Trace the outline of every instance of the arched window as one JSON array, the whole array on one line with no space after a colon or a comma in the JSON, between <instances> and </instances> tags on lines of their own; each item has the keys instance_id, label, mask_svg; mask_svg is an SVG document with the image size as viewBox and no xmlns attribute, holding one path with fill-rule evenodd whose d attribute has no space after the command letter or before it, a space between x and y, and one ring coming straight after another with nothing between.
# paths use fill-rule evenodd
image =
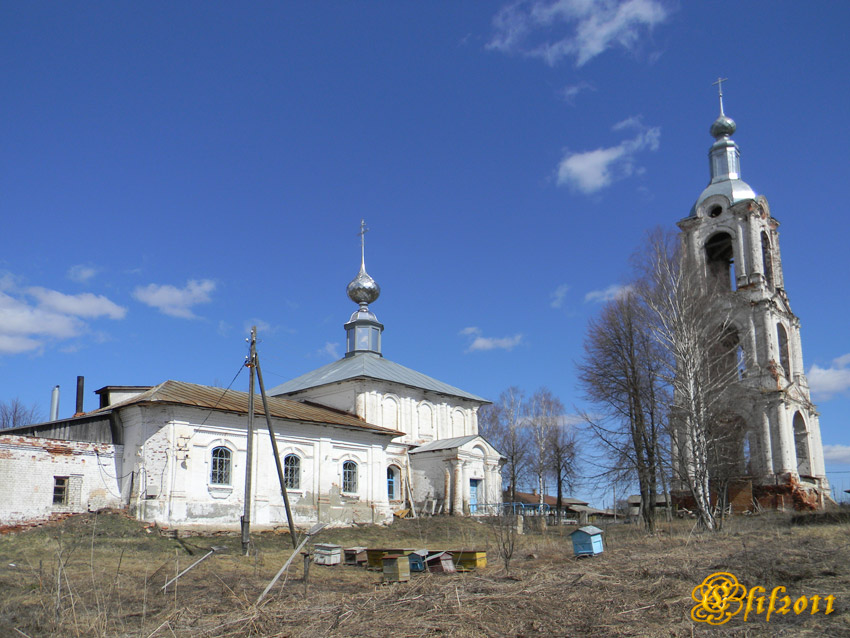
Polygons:
<instances>
[{"instance_id":1,"label":"arched window","mask_svg":"<svg viewBox=\"0 0 850 638\"><path fill-rule=\"evenodd\" d=\"M387 468L387 480L388 500L392 501L401 499L399 485L400 487L400 471L398 467L392 465Z\"/></svg>"},{"instance_id":2,"label":"arched window","mask_svg":"<svg viewBox=\"0 0 850 638\"><path fill-rule=\"evenodd\" d=\"M211 455L211 461L210 484L231 485L231 474L232 452L226 447L221 446L213 448Z\"/></svg>"},{"instance_id":3,"label":"arched window","mask_svg":"<svg viewBox=\"0 0 850 638\"><path fill-rule=\"evenodd\" d=\"M464 412L457 408L452 411L451 417L452 429L452 434L449 436L457 437L466 436L466 421Z\"/></svg>"},{"instance_id":4,"label":"arched window","mask_svg":"<svg viewBox=\"0 0 850 638\"><path fill-rule=\"evenodd\" d=\"M288 454L284 459L283 467L284 473L284 484L287 489L297 490L300 489L300 458L294 454Z\"/></svg>"},{"instance_id":5,"label":"arched window","mask_svg":"<svg viewBox=\"0 0 850 638\"><path fill-rule=\"evenodd\" d=\"M389 397L384 397L382 405L382 421L381 425L386 428L395 429L399 426L399 403L395 398L387 396Z\"/></svg>"},{"instance_id":6,"label":"arched window","mask_svg":"<svg viewBox=\"0 0 850 638\"><path fill-rule=\"evenodd\" d=\"M419 436L425 438L433 438L434 434L434 428L433 411L430 404L422 402L419 406L418 410L419 420Z\"/></svg>"},{"instance_id":7,"label":"arched window","mask_svg":"<svg viewBox=\"0 0 850 638\"><path fill-rule=\"evenodd\" d=\"M792 377L792 372L790 366L790 354L788 344L788 338L787 333L783 325L780 322L777 326L778 344L779 349L780 363L784 371L786 378L790 380Z\"/></svg>"},{"instance_id":8,"label":"arched window","mask_svg":"<svg viewBox=\"0 0 850 638\"><path fill-rule=\"evenodd\" d=\"M707 262L709 280L713 283L717 291L723 292L735 289L734 255L732 237L727 233L721 232L712 236L705 244L706 264Z\"/></svg>"},{"instance_id":9,"label":"arched window","mask_svg":"<svg viewBox=\"0 0 850 638\"><path fill-rule=\"evenodd\" d=\"M809 438L806 423L801 413L797 412L794 416L793 421L793 426L798 470L799 476L811 476L812 472L809 456Z\"/></svg>"},{"instance_id":10,"label":"arched window","mask_svg":"<svg viewBox=\"0 0 850 638\"><path fill-rule=\"evenodd\" d=\"M358 490L358 465L353 461L345 461L343 464L342 491L348 493L356 493Z\"/></svg>"}]
</instances>

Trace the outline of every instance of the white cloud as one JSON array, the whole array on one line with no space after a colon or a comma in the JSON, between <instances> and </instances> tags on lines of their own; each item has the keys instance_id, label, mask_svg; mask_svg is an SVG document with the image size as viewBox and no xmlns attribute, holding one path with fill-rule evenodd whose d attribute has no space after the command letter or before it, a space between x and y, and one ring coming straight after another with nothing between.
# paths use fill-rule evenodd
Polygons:
<instances>
[{"instance_id":1,"label":"white cloud","mask_svg":"<svg viewBox=\"0 0 850 638\"><path fill-rule=\"evenodd\" d=\"M511 350L522 342L523 334L517 334L509 337L495 338L482 336L481 330L476 327L466 327L459 334L472 337L472 340L466 352L482 351L497 349Z\"/></svg>"},{"instance_id":2,"label":"white cloud","mask_svg":"<svg viewBox=\"0 0 850 638\"><path fill-rule=\"evenodd\" d=\"M79 283L86 283L98 273L97 269L91 266L81 264L72 266L67 273L67 277L72 280Z\"/></svg>"},{"instance_id":3,"label":"white cloud","mask_svg":"<svg viewBox=\"0 0 850 638\"><path fill-rule=\"evenodd\" d=\"M634 288L630 285L624 285L614 284L604 289L592 291L587 293L584 298L585 303L591 302L600 303L606 302L618 299L631 292Z\"/></svg>"},{"instance_id":4,"label":"white cloud","mask_svg":"<svg viewBox=\"0 0 850 638\"><path fill-rule=\"evenodd\" d=\"M565 284L560 284L550 295L550 306L553 308L561 308L565 300L566 295L569 290L569 285Z\"/></svg>"},{"instance_id":5,"label":"white cloud","mask_svg":"<svg viewBox=\"0 0 850 638\"><path fill-rule=\"evenodd\" d=\"M559 164L557 172L557 184L570 186L586 194L592 194L608 186L614 182L644 171L635 163L635 156L642 151L656 151L659 147L660 127L645 127L637 116L615 124L614 130L639 127L635 138L625 140L616 146L577 153L567 153Z\"/></svg>"},{"instance_id":6,"label":"white cloud","mask_svg":"<svg viewBox=\"0 0 850 638\"><path fill-rule=\"evenodd\" d=\"M563 88L559 92L559 94L564 101L571 105L574 105L576 97L581 93L588 90L595 91L595 87L583 81L574 85L569 85Z\"/></svg>"},{"instance_id":7,"label":"white cloud","mask_svg":"<svg viewBox=\"0 0 850 638\"><path fill-rule=\"evenodd\" d=\"M824 459L827 462L839 464L850 464L850 446L846 445L832 444L834 445L823 445Z\"/></svg>"},{"instance_id":8,"label":"white cloud","mask_svg":"<svg viewBox=\"0 0 850 638\"><path fill-rule=\"evenodd\" d=\"M68 295L60 292L39 287L31 287L26 291L32 296L38 300L41 307L61 313L81 317L94 318L104 316L114 319L123 319L126 315L127 309L116 304L104 296L85 293L74 295Z\"/></svg>"},{"instance_id":9,"label":"white cloud","mask_svg":"<svg viewBox=\"0 0 850 638\"><path fill-rule=\"evenodd\" d=\"M83 319L94 319L102 317L121 320L126 314L126 310L105 297L88 293L77 295L68 295L61 292L40 287L18 288L14 277L6 272L0 279L0 354L17 354L42 350L48 342L72 339L89 332L89 325Z\"/></svg>"},{"instance_id":10,"label":"white cloud","mask_svg":"<svg viewBox=\"0 0 850 638\"><path fill-rule=\"evenodd\" d=\"M837 394L842 394L850 391L850 352L833 360L829 367L823 368L816 364L812 365L807 374L811 392L821 399L826 400Z\"/></svg>"},{"instance_id":11,"label":"white cloud","mask_svg":"<svg viewBox=\"0 0 850 638\"><path fill-rule=\"evenodd\" d=\"M332 342L326 342L323 348L318 350L317 354L321 356L328 356L333 359L340 359L339 348L340 343Z\"/></svg>"},{"instance_id":12,"label":"white cloud","mask_svg":"<svg viewBox=\"0 0 850 638\"><path fill-rule=\"evenodd\" d=\"M540 58L551 66L566 58L573 58L579 67L616 44L628 51L634 51L641 42L642 33L665 21L668 14L661 1L653 0L519 0L502 8L493 18L494 35L487 45L488 49Z\"/></svg>"},{"instance_id":13,"label":"white cloud","mask_svg":"<svg viewBox=\"0 0 850 638\"><path fill-rule=\"evenodd\" d=\"M210 293L216 289L216 283L211 280L189 280L184 288L178 288L169 284L163 285L153 284L137 287L132 294L139 301L157 309L164 314L175 317L189 319L196 318L191 309L194 305L211 302Z\"/></svg>"}]
</instances>

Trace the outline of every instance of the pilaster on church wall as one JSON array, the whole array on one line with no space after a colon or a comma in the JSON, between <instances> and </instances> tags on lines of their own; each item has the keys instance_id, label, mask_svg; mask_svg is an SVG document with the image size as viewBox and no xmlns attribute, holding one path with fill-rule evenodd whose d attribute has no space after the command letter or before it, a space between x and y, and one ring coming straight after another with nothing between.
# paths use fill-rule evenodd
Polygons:
<instances>
[{"instance_id":1,"label":"pilaster on church wall","mask_svg":"<svg viewBox=\"0 0 850 638\"><path fill-rule=\"evenodd\" d=\"M779 234L775 228L772 228L768 233L771 239L773 261L774 277L775 286L784 290L784 278L781 255L780 253ZM775 220L771 220L775 224L776 224Z\"/></svg>"},{"instance_id":2,"label":"pilaster on church wall","mask_svg":"<svg viewBox=\"0 0 850 638\"><path fill-rule=\"evenodd\" d=\"M825 477L825 462L818 416L814 413L810 413L809 434L810 451L812 458L812 472L814 476Z\"/></svg>"},{"instance_id":3,"label":"pilaster on church wall","mask_svg":"<svg viewBox=\"0 0 850 638\"><path fill-rule=\"evenodd\" d=\"M736 250L738 258L736 265L736 277L739 281L748 282L748 276L752 271L752 256L747 246L745 229L746 225L744 219L736 216Z\"/></svg>"},{"instance_id":4,"label":"pilaster on church wall","mask_svg":"<svg viewBox=\"0 0 850 638\"><path fill-rule=\"evenodd\" d=\"M761 238L760 234L761 226L757 211L751 211L747 217L749 251L749 255L752 265L750 275L758 274L764 277L764 266L761 248Z\"/></svg>"}]
</instances>

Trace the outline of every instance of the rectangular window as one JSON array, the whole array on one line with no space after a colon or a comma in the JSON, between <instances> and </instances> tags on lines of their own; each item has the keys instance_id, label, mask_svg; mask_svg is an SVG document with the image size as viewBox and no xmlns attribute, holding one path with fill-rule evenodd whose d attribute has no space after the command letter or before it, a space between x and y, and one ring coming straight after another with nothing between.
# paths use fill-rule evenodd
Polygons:
<instances>
[{"instance_id":1,"label":"rectangular window","mask_svg":"<svg viewBox=\"0 0 850 638\"><path fill-rule=\"evenodd\" d=\"M68 489L69 477L54 477L53 504L56 505L67 505L68 501Z\"/></svg>"}]
</instances>

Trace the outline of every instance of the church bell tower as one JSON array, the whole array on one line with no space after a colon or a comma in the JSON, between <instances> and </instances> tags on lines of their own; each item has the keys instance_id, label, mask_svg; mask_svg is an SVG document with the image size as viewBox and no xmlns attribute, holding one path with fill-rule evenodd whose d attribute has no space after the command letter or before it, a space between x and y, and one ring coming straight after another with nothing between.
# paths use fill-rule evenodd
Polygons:
<instances>
[{"instance_id":1,"label":"church bell tower","mask_svg":"<svg viewBox=\"0 0 850 638\"><path fill-rule=\"evenodd\" d=\"M772 216L767 198L757 195L741 177L740 148L730 137L736 132L736 123L724 113L720 80L720 114L711 126L710 133L715 140L709 151L710 182L697 199L688 217L678 222L684 244L708 283L732 296L732 320L738 344L738 383L742 391L734 409L743 432L736 461L743 482L752 485L753 500L762 506L808 508L819 507L829 496L817 410L811 399L803 363L799 318L792 312L785 286L779 247L778 220Z\"/></svg>"}]
</instances>

